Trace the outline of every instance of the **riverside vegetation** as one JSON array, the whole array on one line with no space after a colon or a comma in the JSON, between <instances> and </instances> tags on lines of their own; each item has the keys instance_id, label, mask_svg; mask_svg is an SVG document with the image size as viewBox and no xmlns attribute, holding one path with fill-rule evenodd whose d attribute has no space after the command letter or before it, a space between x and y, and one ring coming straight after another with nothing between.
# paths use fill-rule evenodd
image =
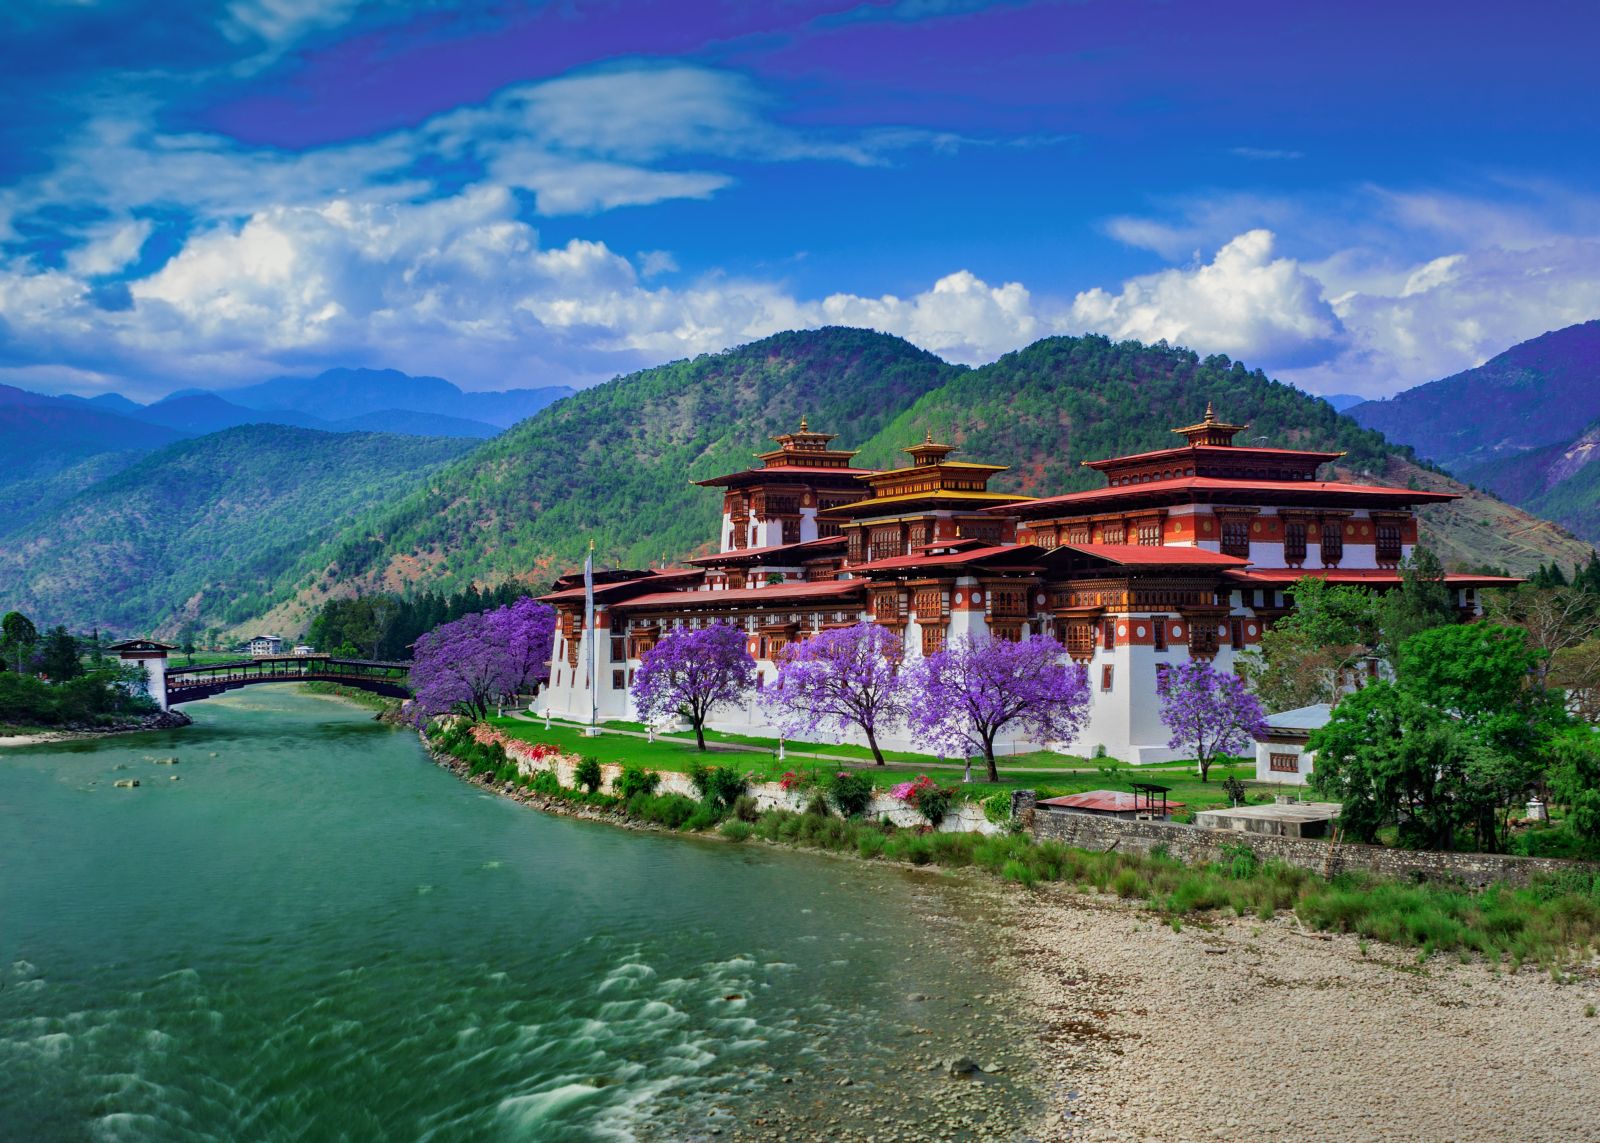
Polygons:
<instances>
[{"instance_id":1,"label":"riverside vegetation","mask_svg":"<svg viewBox=\"0 0 1600 1143\"><path fill-rule=\"evenodd\" d=\"M1175 930L1219 913L1268 919L1287 913L1315 931L1348 933L1416 950L1420 961L1436 953L1479 956L1517 969L1527 962L1559 969L1600 947L1600 874L1586 868L1541 878L1526 888L1494 886L1478 893L1431 883L1407 884L1350 872L1328 879L1276 862L1260 862L1247 844L1232 848L1227 861L1190 866L1159 851L1148 856L1079 850L1051 841L1034 841L1009 819L1009 794L990 795L985 814L1009 822L1006 833L985 835L904 828L860 816L872 787L858 772L846 771L812 787L805 812L758 808L743 774L728 766L701 766L690 774L700 798L657 792L659 773L626 765L608 793L600 790L599 767L580 767L580 788L564 788L550 770L525 775L497 742L479 743L465 719L430 726L427 742L435 752L449 756L467 777L524 797L538 796L548 808L584 807L589 813L639 825L716 836L738 844L752 840L916 866L976 870L1028 888L1050 882L1141 903Z\"/></svg>"}]
</instances>

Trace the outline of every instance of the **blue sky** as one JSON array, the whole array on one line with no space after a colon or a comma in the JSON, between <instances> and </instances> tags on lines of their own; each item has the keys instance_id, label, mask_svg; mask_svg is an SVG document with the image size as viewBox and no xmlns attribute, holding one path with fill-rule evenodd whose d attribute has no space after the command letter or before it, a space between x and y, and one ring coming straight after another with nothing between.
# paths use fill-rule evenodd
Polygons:
<instances>
[{"instance_id":1,"label":"blue sky","mask_svg":"<svg viewBox=\"0 0 1600 1143\"><path fill-rule=\"evenodd\" d=\"M1531 335L1600 315L1600 104L1592 71L1600 8L1591 2L1459 3L884 0L432 4L321 0L9 0L0 30L0 382L48 392L117 390L146 399L192 384L218 388L343 364L442 374L470 389L580 383L798 327L842 322L892 331L952 360L981 363L1049 334L1094 331L1230 354L1313 391L1381 395L1470 366Z\"/></svg>"}]
</instances>

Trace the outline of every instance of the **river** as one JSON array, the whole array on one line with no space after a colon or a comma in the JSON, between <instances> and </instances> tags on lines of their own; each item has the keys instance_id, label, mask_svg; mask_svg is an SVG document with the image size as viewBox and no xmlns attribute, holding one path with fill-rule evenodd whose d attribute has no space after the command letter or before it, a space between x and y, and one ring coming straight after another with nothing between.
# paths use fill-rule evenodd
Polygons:
<instances>
[{"instance_id":1,"label":"river","mask_svg":"<svg viewBox=\"0 0 1600 1143\"><path fill-rule=\"evenodd\" d=\"M181 730L0 750L0 1138L184 1140L896 1138L1015 1138L1032 1111L1024 1034L985 946L984 893L968 883L771 848L670 837L547 816L471 788L427 760L413 734L374 723L369 712L289 686L259 686L186 707L196 723ZM930 1060L969 1055L997 1072L982 1082L952 1080L929 1069Z\"/></svg>"}]
</instances>

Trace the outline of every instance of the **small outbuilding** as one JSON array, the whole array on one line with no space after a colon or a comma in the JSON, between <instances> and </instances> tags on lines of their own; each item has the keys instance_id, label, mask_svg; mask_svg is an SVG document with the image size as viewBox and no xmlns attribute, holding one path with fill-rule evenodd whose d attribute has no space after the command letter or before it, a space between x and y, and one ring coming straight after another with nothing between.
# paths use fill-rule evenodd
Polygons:
<instances>
[{"instance_id":1,"label":"small outbuilding","mask_svg":"<svg viewBox=\"0 0 1600 1143\"><path fill-rule=\"evenodd\" d=\"M1082 814L1131 820L1167 820L1172 813L1186 808L1184 803L1167 801L1165 795L1167 788L1145 783L1136 785L1134 792L1098 790L1040 800L1037 804L1038 809L1051 813Z\"/></svg>"},{"instance_id":2,"label":"small outbuilding","mask_svg":"<svg viewBox=\"0 0 1600 1143\"><path fill-rule=\"evenodd\" d=\"M1256 781L1305 786L1312 771L1315 754L1306 749L1311 734L1328 723L1332 708L1330 704L1316 704L1267 716L1266 731L1257 738L1256 757Z\"/></svg>"},{"instance_id":3,"label":"small outbuilding","mask_svg":"<svg viewBox=\"0 0 1600 1143\"><path fill-rule=\"evenodd\" d=\"M1194 824L1205 829L1226 830L1295 838L1322 838L1328 835L1342 810L1340 803L1294 802L1286 799L1274 804L1246 806L1197 811L1194 817Z\"/></svg>"}]
</instances>

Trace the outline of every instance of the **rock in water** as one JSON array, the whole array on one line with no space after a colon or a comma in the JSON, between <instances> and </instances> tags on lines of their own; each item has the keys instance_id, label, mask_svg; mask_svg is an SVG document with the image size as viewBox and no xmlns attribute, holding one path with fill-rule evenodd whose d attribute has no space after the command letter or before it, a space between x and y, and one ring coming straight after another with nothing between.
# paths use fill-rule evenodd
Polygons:
<instances>
[{"instance_id":1,"label":"rock in water","mask_svg":"<svg viewBox=\"0 0 1600 1143\"><path fill-rule=\"evenodd\" d=\"M974 1060L966 1057L941 1059L931 1070L953 1077L965 1078L980 1074L982 1069Z\"/></svg>"},{"instance_id":2,"label":"rock in water","mask_svg":"<svg viewBox=\"0 0 1600 1143\"><path fill-rule=\"evenodd\" d=\"M114 787L119 788L133 788L137 787L141 784L138 779L119 779L114 782Z\"/></svg>"},{"instance_id":3,"label":"rock in water","mask_svg":"<svg viewBox=\"0 0 1600 1143\"><path fill-rule=\"evenodd\" d=\"M159 758L154 760L157 765L176 765L180 762L177 756L170 756L169 757Z\"/></svg>"}]
</instances>

